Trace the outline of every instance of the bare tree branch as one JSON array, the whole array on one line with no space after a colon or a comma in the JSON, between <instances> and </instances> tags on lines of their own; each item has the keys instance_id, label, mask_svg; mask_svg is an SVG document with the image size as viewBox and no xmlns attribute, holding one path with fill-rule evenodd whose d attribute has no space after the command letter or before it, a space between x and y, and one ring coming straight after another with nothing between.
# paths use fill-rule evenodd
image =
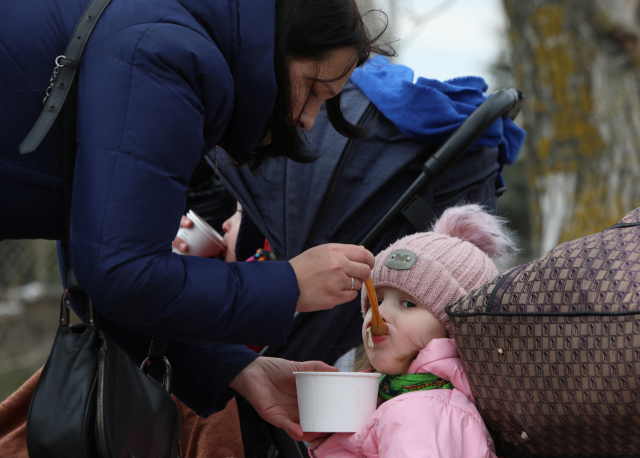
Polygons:
<instances>
[{"instance_id":1,"label":"bare tree branch","mask_svg":"<svg viewBox=\"0 0 640 458\"><path fill-rule=\"evenodd\" d=\"M397 3L399 6L398 13L408 21L411 25L402 41L403 46L407 47L411 45L420 34L420 27L432 21L443 14L453 6L457 0L444 0L429 10L421 14L417 14L416 11L413 0L404 0Z\"/></svg>"}]
</instances>

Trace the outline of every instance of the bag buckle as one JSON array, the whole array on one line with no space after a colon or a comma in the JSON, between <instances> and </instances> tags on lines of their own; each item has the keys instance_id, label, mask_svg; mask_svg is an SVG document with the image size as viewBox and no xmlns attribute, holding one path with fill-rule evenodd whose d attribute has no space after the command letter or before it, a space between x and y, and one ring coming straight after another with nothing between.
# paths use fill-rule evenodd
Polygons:
<instances>
[{"instance_id":1,"label":"bag buckle","mask_svg":"<svg viewBox=\"0 0 640 458\"><path fill-rule=\"evenodd\" d=\"M172 369L170 364L167 358L164 355L162 358L164 362L165 366L165 371L163 381L163 385L168 392L171 393L172 381ZM142 363L140 369L146 376L147 374L148 368L151 364L151 360L148 356Z\"/></svg>"},{"instance_id":2,"label":"bag buckle","mask_svg":"<svg viewBox=\"0 0 640 458\"><path fill-rule=\"evenodd\" d=\"M172 369L170 364L165 355L168 344L168 340L154 336L153 336L147 358L143 362L140 369L144 374L147 374L148 367L153 362L158 362L164 361L165 366L165 370L163 384L168 392L171 393L172 377Z\"/></svg>"},{"instance_id":3,"label":"bag buckle","mask_svg":"<svg viewBox=\"0 0 640 458\"><path fill-rule=\"evenodd\" d=\"M61 297L60 312L60 316L59 325L70 325L70 313L69 315L70 303L71 292L69 289L65 289ZM89 299L88 308L88 322L89 326L96 326L95 315L95 310L93 304Z\"/></svg>"},{"instance_id":4,"label":"bag buckle","mask_svg":"<svg viewBox=\"0 0 640 458\"><path fill-rule=\"evenodd\" d=\"M65 67L64 66L60 61L61 58L67 58L63 55L59 55L55 60L56 67L54 68L53 73L50 79L50 84L46 90L45 92L46 94L45 98L43 100L43 105L47 103L46 102L50 95L50 93L53 87L61 68Z\"/></svg>"}]
</instances>

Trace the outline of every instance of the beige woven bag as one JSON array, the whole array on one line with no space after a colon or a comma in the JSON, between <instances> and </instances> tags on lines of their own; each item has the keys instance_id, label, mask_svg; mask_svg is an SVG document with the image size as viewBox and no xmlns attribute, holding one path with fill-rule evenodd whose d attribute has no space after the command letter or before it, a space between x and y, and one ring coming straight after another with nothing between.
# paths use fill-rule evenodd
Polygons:
<instances>
[{"instance_id":1,"label":"beige woven bag","mask_svg":"<svg viewBox=\"0 0 640 458\"><path fill-rule=\"evenodd\" d=\"M496 444L497 452L500 457L640 456L640 207L627 215L620 223L599 233L560 245L539 259L513 269L470 293L446 309L451 323L479 410Z\"/></svg>"}]
</instances>

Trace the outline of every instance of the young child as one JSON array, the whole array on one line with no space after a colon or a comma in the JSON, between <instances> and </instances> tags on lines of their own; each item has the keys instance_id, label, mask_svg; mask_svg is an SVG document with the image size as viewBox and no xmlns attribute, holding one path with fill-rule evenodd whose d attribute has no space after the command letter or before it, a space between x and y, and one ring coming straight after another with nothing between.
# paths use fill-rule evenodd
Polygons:
<instances>
[{"instance_id":1,"label":"young child","mask_svg":"<svg viewBox=\"0 0 640 458\"><path fill-rule=\"evenodd\" d=\"M372 277L377 292L380 315L389 328L386 335L375 337L370 334L372 314L366 293L361 294L364 319L362 333L366 355L372 369L383 374L379 391L382 402L360 431L355 433L335 433L326 439L313 442L309 450L316 458L355 457L399 458L444 457L459 458L496 457L493 442L475 406L469 383L444 308L498 274L495 261L515 252L514 244L507 234L502 219L484 212L477 204L449 208L436 223L432 232L414 234L400 239L378 255Z\"/></svg>"}]
</instances>

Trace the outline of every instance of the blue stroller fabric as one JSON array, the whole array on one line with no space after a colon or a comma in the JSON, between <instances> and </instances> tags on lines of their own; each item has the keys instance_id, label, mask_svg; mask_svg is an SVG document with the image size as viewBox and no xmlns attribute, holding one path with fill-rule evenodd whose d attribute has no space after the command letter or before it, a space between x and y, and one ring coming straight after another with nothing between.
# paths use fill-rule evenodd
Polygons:
<instances>
[{"instance_id":1,"label":"blue stroller fabric","mask_svg":"<svg viewBox=\"0 0 640 458\"><path fill-rule=\"evenodd\" d=\"M456 128L489 96L484 93L489 89L483 78L472 76L455 78L444 82L433 79L419 77L414 84L414 71L405 66L390 63L385 56L376 56L363 67L356 70L350 79L371 101L384 116L396 125L399 130L410 138L427 144L441 145ZM515 161L524 141L525 131L519 127L509 118L504 118L495 122L480 138L472 148L485 147L498 147L499 153L500 172L505 164L512 165ZM505 185L500 173L498 177L500 186Z\"/></svg>"}]
</instances>

